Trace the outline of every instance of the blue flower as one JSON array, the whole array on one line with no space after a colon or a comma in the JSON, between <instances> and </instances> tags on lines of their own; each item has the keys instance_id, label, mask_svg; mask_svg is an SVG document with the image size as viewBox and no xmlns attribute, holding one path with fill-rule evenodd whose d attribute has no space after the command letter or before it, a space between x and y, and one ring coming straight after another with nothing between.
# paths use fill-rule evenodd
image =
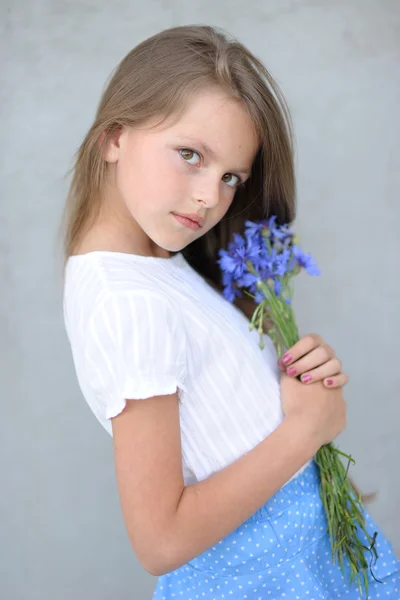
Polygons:
<instances>
[{"instance_id":1,"label":"blue flower","mask_svg":"<svg viewBox=\"0 0 400 600\"><path fill-rule=\"evenodd\" d=\"M259 275L255 275L252 273L248 272L239 278L237 282L240 287L251 288L253 288L261 278Z\"/></svg>"},{"instance_id":2,"label":"blue flower","mask_svg":"<svg viewBox=\"0 0 400 600\"><path fill-rule=\"evenodd\" d=\"M237 297L241 297L242 295L241 291L237 287L235 281L232 274L226 271L222 272L222 283L224 287L223 291L223 295L228 302L233 302Z\"/></svg>"},{"instance_id":3,"label":"blue flower","mask_svg":"<svg viewBox=\"0 0 400 600\"><path fill-rule=\"evenodd\" d=\"M320 275L319 270L313 258L302 251L300 247L294 244L294 232L287 224L281 225L276 224L277 217L273 215L267 220L254 222L246 220L244 235L234 234L233 239L228 245L228 250L220 249L218 262L222 272L222 280L224 288L224 297L232 302L238 297L242 296L241 289L245 288L254 296L257 303L261 302L264 298L257 285L258 282L272 280L275 293L277 297L281 297L283 285L283 278L298 273L299 267L303 267L311 275ZM285 303L290 304L290 299L284 298Z\"/></svg>"},{"instance_id":4,"label":"blue flower","mask_svg":"<svg viewBox=\"0 0 400 600\"><path fill-rule=\"evenodd\" d=\"M249 235L245 237L235 233L233 237L233 242L228 243L228 251L224 250L220 250L219 253L220 259L217 261L224 272L231 273L234 279L237 280L247 272L247 262L249 261L255 265L258 261L259 255L261 251L260 243L253 237Z\"/></svg>"},{"instance_id":5,"label":"blue flower","mask_svg":"<svg viewBox=\"0 0 400 600\"><path fill-rule=\"evenodd\" d=\"M276 266L275 270L275 274L284 277L290 270L289 266L290 264L291 252L289 249L285 249L285 250L276 256L275 260Z\"/></svg>"},{"instance_id":6,"label":"blue flower","mask_svg":"<svg viewBox=\"0 0 400 600\"><path fill-rule=\"evenodd\" d=\"M237 266L237 262L234 257L229 254L226 250L220 250L220 259L216 262L218 262L221 268L224 273L229 273L233 275Z\"/></svg>"},{"instance_id":7,"label":"blue flower","mask_svg":"<svg viewBox=\"0 0 400 600\"><path fill-rule=\"evenodd\" d=\"M299 266L305 268L306 272L310 275L314 275L316 276L320 275L320 270L319 270L315 261L310 254L305 254L299 246L293 246L292 250L294 257L296 261Z\"/></svg>"},{"instance_id":8,"label":"blue flower","mask_svg":"<svg viewBox=\"0 0 400 600\"><path fill-rule=\"evenodd\" d=\"M271 233L272 243L276 240L279 240L286 243L292 239L294 235L294 231L286 224L280 225L276 225L276 215L270 217L267 227Z\"/></svg>"},{"instance_id":9,"label":"blue flower","mask_svg":"<svg viewBox=\"0 0 400 600\"><path fill-rule=\"evenodd\" d=\"M250 236L253 237L261 234L262 230L264 227L268 226L268 222L267 220L254 222L248 220L244 222L246 227L245 232L245 234Z\"/></svg>"},{"instance_id":10,"label":"blue flower","mask_svg":"<svg viewBox=\"0 0 400 600\"><path fill-rule=\"evenodd\" d=\"M220 250L220 260L218 261L222 269L232 274L235 279L241 276L244 272L246 268L246 247L244 238L238 234L234 234L234 241L228 244L228 251Z\"/></svg>"},{"instance_id":11,"label":"blue flower","mask_svg":"<svg viewBox=\"0 0 400 600\"><path fill-rule=\"evenodd\" d=\"M281 292L282 286L281 282L279 279L275 278L274 281L274 288L275 294L278 298L279 297Z\"/></svg>"}]
</instances>

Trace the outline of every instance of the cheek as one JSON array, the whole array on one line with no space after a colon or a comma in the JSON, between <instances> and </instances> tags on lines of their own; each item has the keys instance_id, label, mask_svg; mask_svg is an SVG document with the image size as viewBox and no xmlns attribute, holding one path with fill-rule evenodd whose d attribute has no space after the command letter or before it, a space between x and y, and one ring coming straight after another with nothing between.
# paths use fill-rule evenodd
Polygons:
<instances>
[{"instance_id":1,"label":"cheek","mask_svg":"<svg viewBox=\"0 0 400 600\"><path fill-rule=\"evenodd\" d=\"M208 230L210 229L220 222L225 216L234 200L232 192L228 194L224 194L220 199L218 206L214 208L210 214L209 225Z\"/></svg>"},{"instance_id":2,"label":"cheek","mask_svg":"<svg viewBox=\"0 0 400 600\"><path fill-rule=\"evenodd\" d=\"M182 160L176 152L171 151L165 154L161 163L161 169L163 184L166 188L171 187L175 189L184 188L190 185L190 175L189 170Z\"/></svg>"},{"instance_id":3,"label":"cheek","mask_svg":"<svg viewBox=\"0 0 400 600\"><path fill-rule=\"evenodd\" d=\"M140 186L140 179L138 179L137 173L140 168L140 165L137 160L133 160L129 154L125 154L119 160L116 167L116 184L120 193L124 197L125 201L129 201L134 193Z\"/></svg>"},{"instance_id":4,"label":"cheek","mask_svg":"<svg viewBox=\"0 0 400 600\"><path fill-rule=\"evenodd\" d=\"M132 149L124 154L118 162L116 173L116 183L121 194L125 201L129 205L146 202L148 197L154 195L154 191L160 178L158 169L153 169L152 165L155 161L150 159L146 150L146 146L141 149L137 148Z\"/></svg>"},{"instance_id":5,"label":"cheek","mask_svg":"<svg viewBox=\"0 0 400 600\"><path fill-rule=\"evenodd\" d=\"M220 218L222 218L227 212L234 201L235 190L232 191L228 189L229 190L225 191L221 198L220 205L219 203L218 209L220 214Z\"/></svg>"},{"instance_id":6,"label":"cheek","mask_svg":"<svg viewBox=\"0 0 400 600\"><path fill-rule=\"evenodd\" d=\"M140 186L144 191L148 197L153 197L154 201L162 196L167 196L171 191L175 191L185 185L185 175L173 154L167 151L163 150L157 152L153 151L147 156L143 154L140 161L140 167L136 166L136 171Z\"/></svg>"}]
</instances>

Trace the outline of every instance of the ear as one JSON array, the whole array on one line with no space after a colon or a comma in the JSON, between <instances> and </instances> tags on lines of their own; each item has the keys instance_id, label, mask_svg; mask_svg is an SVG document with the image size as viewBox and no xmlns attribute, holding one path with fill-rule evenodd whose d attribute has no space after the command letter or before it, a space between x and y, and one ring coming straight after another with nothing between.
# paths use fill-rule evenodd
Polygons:
<instances>
[{"instance_id":1,"label":"ear","mask_svg":"<svg viewBox=\"0 0 400 600\"><path fill-rule=\"evenodd\" d=\"M100 135L98 143L99 144L99 148L102 153L104 160L109 163L114 163L118 161L120 152L120 137L122 133L122 129L121 127L108 134L104 132Z\"/></svg>"}]
</instances>

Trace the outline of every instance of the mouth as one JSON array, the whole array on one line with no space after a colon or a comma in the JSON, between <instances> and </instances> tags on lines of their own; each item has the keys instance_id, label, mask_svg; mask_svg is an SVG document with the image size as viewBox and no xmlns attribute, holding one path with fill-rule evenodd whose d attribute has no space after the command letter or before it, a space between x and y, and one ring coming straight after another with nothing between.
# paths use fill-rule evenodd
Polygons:
<instances>
[{"instance_id":1,"label":"mouth","mask_svg":"<svg viewBox=\"0 0 400 600\"><path fill-rule=\"evenodd\" d=\"M176 213L172 213L173 215L179 223L192 230L199 230L204 224L204 219L201 217L193 214L187 215Z\"/></svg>"}]
</instances>

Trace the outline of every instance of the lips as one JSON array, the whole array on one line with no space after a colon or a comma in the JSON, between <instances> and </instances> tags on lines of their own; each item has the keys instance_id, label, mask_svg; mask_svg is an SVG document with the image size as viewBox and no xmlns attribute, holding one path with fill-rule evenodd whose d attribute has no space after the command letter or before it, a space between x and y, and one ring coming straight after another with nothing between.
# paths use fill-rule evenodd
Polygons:
<instances>
[{"instance_id":1,"label":"lips","mask_svg":"<svg viewBox=\"0 0 400 600\"><path fill-rule=\"evenodd\" d=\"M191 221L201 227L205 224L205 219L199 215L198 215L194 213L187 214L181 213L173 213L175 216L190 220Z\"/></svg>"}]
</instances>

